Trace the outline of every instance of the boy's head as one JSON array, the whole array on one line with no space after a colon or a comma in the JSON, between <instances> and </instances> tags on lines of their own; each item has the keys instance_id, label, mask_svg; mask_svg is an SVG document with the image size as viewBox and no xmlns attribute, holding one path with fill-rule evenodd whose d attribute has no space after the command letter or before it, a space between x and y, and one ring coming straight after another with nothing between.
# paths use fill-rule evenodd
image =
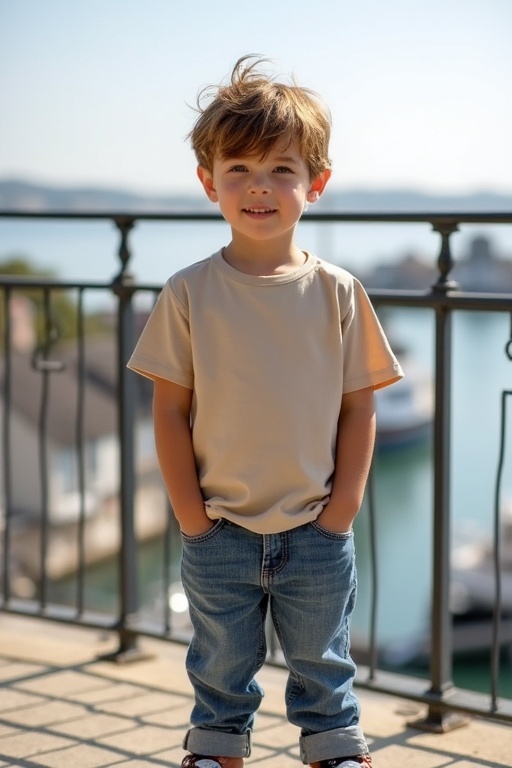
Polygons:
<instances>
[{"instance_id":1,"label":"boy's head","mask_svg":"<svg viewBox=\"0 0 512 768\"><path fill-rule=\"evenodd\" d=\"M214 158L226 159L254 154L266 156L279 138L289 143L297 141L303 158L308 165L311 180L330 167L328 152L331 123L329 111L314 91L291 84L278 83L259 69L264 60L246 56L238 61L233 70L229 84L202 90L198 99L199 116L189 136L199 164L212 173ZM203 106L205 97L209 102Z\"/></svg>"}]
</instances>

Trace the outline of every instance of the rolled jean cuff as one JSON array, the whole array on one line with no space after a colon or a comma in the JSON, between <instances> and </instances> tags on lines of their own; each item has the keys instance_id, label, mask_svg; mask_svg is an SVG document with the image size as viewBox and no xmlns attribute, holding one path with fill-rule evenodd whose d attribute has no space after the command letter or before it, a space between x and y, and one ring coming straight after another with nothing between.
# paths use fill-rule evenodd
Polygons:
<instances>
[{"instance_id":1,"label":"rolled jean cuff","mask_svg":"<svg viewBox=\"0 0 512 768\"><path fill-rule=\"evenodd\" d=\"M186 734L183 743L183 748L192 753L207 756L240 757L249 757L251 753L251 731L241 734L228 733L217 729L213 729L196 727L189 730Z\"/></svg>"},{"instance_id":2,"label":"rolled jean cuff","mask_svg":"<svg viewBox=\"0 0 512 768\"><path fill-rule=\"evenodd\" d=\"M368 752L368 747L362 730L358 725L344 728L338 728L327 731L300 736L300 753L302 761L306 765L328 759L360 755Z\"/></svg>"}]
</instances>

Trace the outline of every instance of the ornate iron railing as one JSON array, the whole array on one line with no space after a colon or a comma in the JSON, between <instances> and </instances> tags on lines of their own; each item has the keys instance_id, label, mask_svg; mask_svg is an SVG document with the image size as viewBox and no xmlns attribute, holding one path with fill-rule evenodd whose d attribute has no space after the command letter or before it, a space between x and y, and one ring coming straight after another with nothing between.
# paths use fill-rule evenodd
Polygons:
<instances>
[{"instance_id":1,"label":"ornate iron railing","mask_svg":"<svg viewBox=\"0 0 512 768\"><path fill-rule=\"evenodd\" d=\"M54 213L32 214L5 211L0 217L33 220L112 221L119 231L119 272L110 282L58 281L50 278L0 276L3 334L2 430L3 524L1 532L1 595L0 610L110 629L119 634L118 660L138 657L140 635L154 635L173 640L185 639L175 626L167 599L163 603L163 621L156 628L142 618L137 596L138 537L136 533L135 504L137 481L134 432L138 405L135 377L125 366L136 339L136 298L145 293L155 298L161 286L135 283L130 271L130 231L138 221L163 221L196 222L218 220L216 213L135 214L101 213L76 214ZM427 703L429 712L421 727L442 731L460 723L461 713L476 714L512 723L512 701L499 696L500 652L502 645L502 582L500 510L506 436L506 401L511 392L503 391L502 422L494 504L494 610L491 649L491 671L488 695L456 688L452 681L452 619L450 607L451 445L452 328L453 315L463 310L512 314L512 294L461 292L452 279L451 235L464 224L512 225L511 214L308 214L307 221L320 227L328 223L393 223L430 225L440 239L436 281L426 290L374 290L369 292L375 306L432 310L435 320L435 406L433 435L432 582L432 603L429 682L379 668L376 613L378 606L377 554L379 547L374 513L379 504L370 482L367 497L369 512L372 561L372 591L370 611L368 664L359 666L358 685ZM87 486L85 432L87 325L83 298L97 291L109 292L117 306L114 326L118 461L118 520L120 540L118 552L118 608L114 616L85 609L84 584L86 569ZM50 465L49 394L55 379L66 363L54 355L56 337L54 302L63 293L74 297L77 384L74 435L79 494L76 531L76 594L72 606L49 599L47 560L52 529L49 481ZM40 385L33 398L39 398L37 435L40 494L39 521L39 571L36 595L24 595L13 588L14 542L20 514L14 499L13 478L21 475L13 445L16 439L13 405L18 384L13 336L12 301L20 291L38 295L39 341L31 359L31 370L38 373ZM172 517L170 509L164 537L163 588L166 596L170 589ZM270 661L279 658L274 646ZM512 340L507 345L509 357Z\"/></svg>"}]
</instances>

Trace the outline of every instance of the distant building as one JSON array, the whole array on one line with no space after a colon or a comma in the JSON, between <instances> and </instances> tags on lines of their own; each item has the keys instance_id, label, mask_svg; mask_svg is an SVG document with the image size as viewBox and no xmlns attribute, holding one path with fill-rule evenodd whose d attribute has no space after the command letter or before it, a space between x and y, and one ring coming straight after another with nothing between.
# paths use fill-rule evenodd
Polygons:
<instances>
[{"instance_id":1,"label":"distant building","mask_svg":"<svg viewBox=\"0 0 512 768\"><path fill-rule=\"evenodd\" d=\"M404 289L419 290L429 289L436 277L436 268L415 254L408 254L398 263L377 265L372 271L365 274L362 279L366 288Z\"/></svg>"},{"instance_id":2,"label":"distant building","mask_svg":"<svg viewBox=\"0 0 512 768\"><path fill-rule=\"evenodd\" d=\"M485 237L476 237L471 241L469 253L466 257L458 261L455 266L452 274L463 290L479 292L495 292L506 293L512 291L512 260L500 258L493 253L491 241Z\"/></svg>"},{"instance_id":3,"label":"distant building","mask_svg":"<svg viewBox=\"0 0 512 768\"><path fill-rule=\"evenodd\" d=\"M505 293L512 292L512 259L500 258L493 253L491 243L485 236L474 237L470 244L469 253L456 261L450 276L458 283L461 290L479 292L496 292ZM396 263L379 264L360 278L368 289L395 289L428 290L436 280L438 275L437 265L415 254L407 254L402 260Z\"/></svg>"},{"instance_id":4,"label":"distant building","mask_svg":"<svg viewBox=\"0 0 512 768\"><path fill-rule=\"evenodd\" d=\"M91 561L114 555L119 545L119 463L117 357L115 334L86 336L83 362L79 361L77 341L66 342L52 349L51 360L60 364L50 372L39 369L34 354L34 336L29 333L30 304L25 304L26 318L20 301L12 306L13 315L12 348L8 358L0 357L0 423L8 435L8 456L3 455L4 440L0 441L0 463L6 470L0 474L0 499L4 500L7 490L10 516L11 556L14 565L13 592L17 592L16 584L37 583L40 564L40 527L45 496L50 533L48 539L47 568L50 577L56 578L75 569L77 562L77 531L81 516L85 520L86 552ZM151 407L152 386L150 381L128 372L135 380L137 407L134 417L136 475L135 522L138 533L143 538L159 533L165 526L167 518L167 501L159 473L154 444ZM5 505L0 503L0 530L5 514Z\"/></svg>"}]
</instances>

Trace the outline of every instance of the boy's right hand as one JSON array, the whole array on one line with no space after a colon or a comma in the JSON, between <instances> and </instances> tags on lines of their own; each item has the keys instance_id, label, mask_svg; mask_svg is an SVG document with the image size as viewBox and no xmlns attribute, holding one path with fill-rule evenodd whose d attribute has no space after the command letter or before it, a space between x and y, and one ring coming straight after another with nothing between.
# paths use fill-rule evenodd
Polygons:
<instances>
[{"instance_id":1,"label":"boy's right hand","mask_svg":"<svg viewBox=\"0 0 512 768\"><path fill-rule=\"evenodd\" d=\"M191 537L199 536L205 533L213 527L215 522L205 515L193 520L189 518L179 523L181 532L185 535Z\"/></svg>"}]
</instances>

